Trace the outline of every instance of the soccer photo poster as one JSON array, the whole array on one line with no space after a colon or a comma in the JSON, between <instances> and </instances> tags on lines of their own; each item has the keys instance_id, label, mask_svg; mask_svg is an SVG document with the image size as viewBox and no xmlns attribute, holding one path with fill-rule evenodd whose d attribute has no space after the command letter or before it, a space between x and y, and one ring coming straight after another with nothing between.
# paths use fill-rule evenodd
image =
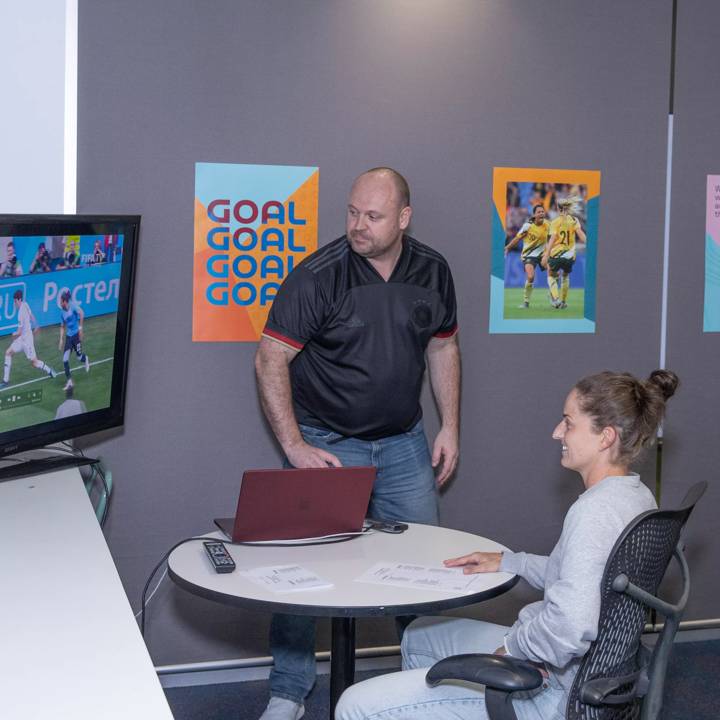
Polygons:
<instances>
[{"instance_id":1,"label":"soccer photo poster","mask_svg":"<svg viewBox=\"0 0 720 720\"><path fill-rule=\"evenodd\" d=\"M489 331L494 333L595 333L596 303L596 271L601 171L496 167L493 171L493 199L490 312Z\"/></svg>"},{"instance_id":2,"label":"soccer photo poster","mask_svg":"<svg viewBox=\"0 0 720 720\"><path fill-rule=\"evenodd\" d=\"M707 182L705 254L705 283L703 332L720 332L720 175L707 175Z\"/></svg>"},{"instance_id":3,"label":"soccer photo poster","mask_svg":"<svg viewBox=\"0 0 720 720\"><path fill-rule=\"evenodd\" d=\"M193 304L192 341L257 341L261 336L272 302L284 278L308 255L317 249L317 233L319 170L315 167L255 165L198 162L195 167Z\"/></svg>"}]
</instances>

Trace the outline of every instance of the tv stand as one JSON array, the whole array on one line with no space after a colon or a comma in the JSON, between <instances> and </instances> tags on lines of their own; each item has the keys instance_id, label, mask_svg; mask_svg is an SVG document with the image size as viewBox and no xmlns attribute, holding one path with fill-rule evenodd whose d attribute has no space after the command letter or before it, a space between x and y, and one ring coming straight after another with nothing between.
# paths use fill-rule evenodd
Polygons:
<instances>
[{"instance_id":1,"label":"tv stand","mask_svg":"<svg viewBox=\"0 0 720 720\"><path fill-rule=\"evenodd\" d=\"M73 466L77 467L85 465L97 463L97 459L80 455L76 455L68 453L61 453L55 455L33 458L16 463L0 466L0 482L7 480L50 472Z\"/></svg>"}]
</instances>

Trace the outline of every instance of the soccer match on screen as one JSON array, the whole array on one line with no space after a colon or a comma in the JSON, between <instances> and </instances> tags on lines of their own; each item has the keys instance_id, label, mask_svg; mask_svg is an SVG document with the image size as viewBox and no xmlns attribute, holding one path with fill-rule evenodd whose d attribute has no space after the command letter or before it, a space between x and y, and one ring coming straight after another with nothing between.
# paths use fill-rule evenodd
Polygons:
<instances>
[{"instance_id":1,"label":"soccer match on screen","mask_svg":"<svg viewBox=\"0 0 720 720\"><path fill-rule=\"evenodd\" d=\"M0 432L81 414L108 407L111 391L119 291L123 250L123 235L68 235L64 236L22 236L0 237L0 357L3 363L0 381Z\"/></svg>"}]
</instances>

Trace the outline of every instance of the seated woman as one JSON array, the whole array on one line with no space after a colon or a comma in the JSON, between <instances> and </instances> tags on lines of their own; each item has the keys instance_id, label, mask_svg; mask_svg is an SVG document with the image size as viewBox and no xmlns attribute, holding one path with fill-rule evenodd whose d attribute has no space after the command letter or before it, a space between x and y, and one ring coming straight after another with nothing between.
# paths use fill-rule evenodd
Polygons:
<instances>
[{"instance_id":1,"label":"seated woman","mask_svg":"<svg viewBox=\"0 0 720 720\"><path fill-rule=\"evenodd\" d=\"M654 496L628 467L653 442L664 413L666 400L673 395L679 380L671 371L656 370L643 382L626 373L605 372L584 378L572 389L565 402L562 418L551 436L561 442L561 465L580 473L585 489L566 514L559 540L549 557L522 553L475 553L445 561L446 566L462 567L466 573L505 571L518 574L544 594L544 599L524 607L512 628L475 620L446 617L424 617L411 623L402 640L403 671L377 677L350 687L342 696L336 708L335 720L487 719L482 688L467 684L446 684L431 688L425 684L426 669L445 657L465 653L505 653L540 664L547 679L537 691L515 694L514 705L518 720L557 720L564 718L568 694L583 655L597 634L600 605L600 584L606 561L620 533L635 516L656 507Z\"/></svg>"}]
</instances>

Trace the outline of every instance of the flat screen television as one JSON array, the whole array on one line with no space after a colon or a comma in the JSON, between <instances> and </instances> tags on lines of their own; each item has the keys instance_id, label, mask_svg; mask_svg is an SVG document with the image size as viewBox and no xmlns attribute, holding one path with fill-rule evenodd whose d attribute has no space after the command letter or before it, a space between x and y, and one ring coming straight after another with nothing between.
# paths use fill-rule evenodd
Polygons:
<instances>
[{"instance_id":1,"label":"flat screen television","mask_svg":"<svg viewBox=\"0 0 720 720\"><path fill-rule=\"evenodd\" d=\"M123 424L135 258L140 224L140 216L100 215L0 215L0 452L1 457L118 426ZM0 460L0 475L27 474Z\"/></svg>"}]
</instances>

